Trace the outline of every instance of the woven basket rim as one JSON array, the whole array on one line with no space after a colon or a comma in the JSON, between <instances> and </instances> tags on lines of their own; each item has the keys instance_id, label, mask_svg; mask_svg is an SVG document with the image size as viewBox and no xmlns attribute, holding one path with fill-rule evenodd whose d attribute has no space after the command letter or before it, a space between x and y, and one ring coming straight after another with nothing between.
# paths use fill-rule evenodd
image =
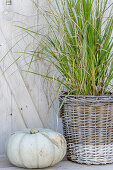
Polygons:
<instances>
[{"instance_id":1,"label":"woven basket rim","mask_svg":"<svg viewBox=\"0 0 113 170\"><path fill-rule=\"evenodd\" d=\"M108 94L110 95L105 94L107 95L101 95L103 96L99 95L81 95L83 94L78 95L70 94L68 95L68 92L66 91L61 91L59 95L60 96L67 96L67 95L72 97L72 96L81 97L99 97L97 98L101 97L99 98L106 97L113 97L113 93L109 92Z\"/></svg>"},{"instance_id":2,"label":"woven basket rim","mask_svg":"<svg viewBox=\"0 0 113 170\"><path fill-rule=\"evenodd\" d=\"M92 96L88 95L68 95L67 97L67 94L62 94L59 96L59 100L64 100L64 98L66 103L67 101L70 102L68 101L72 102L76 101L74 102L78 101L83 102L88 102L93 103L91 102L96 102L109 103L107 102L113 103L113 95L108 95L100 96L96 96L90 95Z\"/></svg>"},{"instance_id":3,"label":"woven basket rim","mask_svg":"<svg viewBox=\"0 0 113 170\"><path fill-rule=\"evenodd\" d=\"M102 97L106 98L110 97L108 98L113 97L113 95L106 95L100 96L88 95L69 95L67 96L74 97L86 97L91 98L89 97L94 98L104 98ZM68 95L66 94L60 94L60 96L64 96L63 97Z\"/></svg>"}]
</instances>

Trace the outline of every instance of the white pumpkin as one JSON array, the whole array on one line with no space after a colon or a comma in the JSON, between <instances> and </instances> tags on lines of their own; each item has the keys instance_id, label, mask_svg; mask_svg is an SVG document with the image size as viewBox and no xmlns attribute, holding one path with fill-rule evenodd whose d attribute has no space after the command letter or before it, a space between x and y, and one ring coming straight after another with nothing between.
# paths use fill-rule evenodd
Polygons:
<instances>
[{"instance_id":1,"label":"white pumpkin","mask_svg":"<svg viewBox=\"0 0 113 170\"><path fill-rule=\"evenodd\" d=\"M5 148L9 161L13 164L19 167L28 168L43 168L55 165L57 163L62 160L66 153L66 150L67 146L65 138L60 134L49 129L35 129L29 130L31 129L27 129L25 130L16 132L10 136L6 144L6 148Z\"/></svg>"}]
</instances>

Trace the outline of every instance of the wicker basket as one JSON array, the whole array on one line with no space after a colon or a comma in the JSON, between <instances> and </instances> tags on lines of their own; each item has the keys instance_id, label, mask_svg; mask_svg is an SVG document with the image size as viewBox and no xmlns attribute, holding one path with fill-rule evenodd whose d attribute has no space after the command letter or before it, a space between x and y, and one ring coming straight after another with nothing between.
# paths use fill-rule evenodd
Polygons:
<instances>
[{"instance_id":1,"label":"wicker basket","mask_svg":"<svg viewBox=\"0 0 113 170\"><path fill-rule=\"evenodd\" d=\"M60 103L62 100L66 99L61 110L61 114L63 125L64 135L67 141L67 158L72 161L79 162L77 163L96 164L102 164L113 163L113 96L104 96L100 97L94 96L82 96L70 95L65 99L65 96L66 95L62 95L61 97L60 95Z\"/></svg>"}]
</instances>

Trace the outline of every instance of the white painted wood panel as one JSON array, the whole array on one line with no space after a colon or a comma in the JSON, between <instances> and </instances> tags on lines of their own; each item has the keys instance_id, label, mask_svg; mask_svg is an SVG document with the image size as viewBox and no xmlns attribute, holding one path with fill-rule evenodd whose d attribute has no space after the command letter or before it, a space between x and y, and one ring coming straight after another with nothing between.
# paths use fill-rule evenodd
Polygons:
<instances>
[{"instance_id":1,"label":"white painted wood panel","mask_svg":"<svg viewBox=\"0 0 113 170\"><path fill-rule=\"evenodd\" d=\"M29 74L28 74L26 78L26 74L25 72L21 72L21 73L27 88L28 86L29 92L30 94L34 104L36 107L38 113L43 123L44 127L53 128L51 129L56 129L56 114L53 106L49 112L49 106L52 93L51 94L52 85L51 83L47 81L42 79L41 77ZM32 28L36 31L45 25L45 20L35 6L32 6L31 10L34 11L34 15L31 15L30 17L29 11L30 10L26 11L26 2L27 1L23 0L23 3L20 3L20 0L17 1L19 2L14 2L15 15L13 19L13 23L14 21L15 25L19 25L27 28L28 27L29 29L29 23L31 27L34 26L36 27ZM28 51L34 49L37 45L37 41L35 41L33 45L31 36L24 37L24 34L25 36L25 32L21 32L20 34L21 29L13 27L13 44L19 40L19 38L23 37L25 38L24 39L24 42L23 39L17 44L13 50L13 52ZM45 72L46 74L47 66L48 65L44 65L42 61L33 63L31 66L31 70L37 72L43 73ZM20 71L26 69L27 71L28 67L24 65L30 62L31 58L31 56L27 57L27 56L23 54L21 58L18 62L18 65L20 69ZM38 4L39 8L44 8L44 6L47 10L47 0L42 0L44 1L38 0ZM18 56L19 58L20 54L16 54L16 58ZM21 13L22 10L20 9L23 9L24 13ZM31 3L31 1L28 1L28 3ZM35 17L35 22L34 20ZM19 5L19 9L18 7Z\"/></svg>"},{"instance_id":2,"label":"white painted wood panel","mask_svg":"<svg viewBox=\"0 0 113 170\"><path fill-rule=\"evenodd\" d=\"M23 71L28 69L27 63L29 63L32 57L25 54L21 54L20 52L27 51L35 49L37 45L37 41L35 41L30 35L24 36L27 34L15 25L22 26L27 28L31 27L36 31L45 24L44 19L32 2L32 0L12 0L12 5L10 10L11 14L10 20L7 20L6 13L6 0L1 0L0 3L0 60L4 56L6 52L10 50L6 57L0 63L0 119L0 154L4 154L4 144L8 136L14 131L29 127L42 127L51 128L56 130L56 120L57 116L56 113L58 104L52 106L49 110L49 106L54 95L53 90L56 86L55 82L45 80L38 76L31 74L27 74ZM31 66L31 70L37 72L43 73L47 73L48 69L48 65L41 62L34 62ZM39 6L47 9L47 0L36 0ZM14 62L20 56L22 57L18 61ZM7 67L11 65L10 69ZM5 71L4 75L1 74Z\"/></svg>"},{"instance_id":3,"label":"white painted wood panel","mask_svg":"<svg viewBox=\"0 0 113 170\"><path fill-rule=\"evenodd\" d=\"M13 53L10 52L0 64L2 71L5 71L5 77L1 76L0 97L1 95L0 106L1 104L0 113L0 154L4 154L4 144L7 138L13 131L28 127L43 127L43 126L35 106L30 95L29 90L24 82L22 75L21 77L21 72L19 72L17 63L14 63L6 72L5 69L14 61L13 56L14 58ZM6 2L2 0L1 2L2 6L0 4L0 45L1 43L0 50L0 58L2 58L8 50L12 47L13 41L13 37L15 37L15 30L13 33L13 29L16 30L13 20L9 21L7 21L5 17L3 12L5 8L5 4L3 3ZM31 4L27 3L26 10L29 11L29 15L33 15L33 11L31 11ZM1 72L0 76L2 74L3 73ZM28 24L31 24L28 22L27 20ZM22 13L24 13L23 10ZM18 21L18 16L17 19Z\"/></svg>"},{"instance_id":4,"label":"white painted wood panel","mask_svg":"<svg viewBox=\"0 0 113 170\"><path fill-rule=\"evenodd\" d=\"M6 78L7 84L8 84L13 95L17 104L19 109L20 109L21 113L22 116L27 127L33 127L31 126L39 127L41 126L42 128L42 123L36 110L31 98L27 89L22 78L17 66L12 56L9 52L2 63L1 61L1 66L3 62L3 69L1 70L5 69L5 70L4 74ZM1 47L1 52L0 52L2 56L4 56L6 51L8 51L7 45L6 43L5 36L0 30L2 46ZM9 66L12 64L12 65L10 68ZM6 69L7 67L8 69L7 71ZM15 74L14 72L15 70Z\"/></svg>"},{"instance_id":5,"label":"white painted wood panel","mask_svg":"<svg viewBox=\"0 0 113 170\"><path fill-rule=\"evenodd\" d=\"M46 21L39 11L40 7L41 8L48 10L47 0L34 0L38 3L39 9L36 8L32 0L12 0L11 8L8 8L10 16L8 21L6 15L7 13L6 0L0 0L0 60L9 49L10 51L2 62L0 62L0 154L4 154L4 144L8 136L14 131L29 127L40 127L51 128L56 130L57 122L57 117L56 113L58 108L58 102L55 101L50 109L49 107L54 97L57 85L56 86L56 82L46 80L41 77L31 74L26 74L24 70L28 70L28 65L31 59L31 56L29 56L24 53L19 52L27 52L36 48L37 44L37 39L39 42L39 38L35 35L36 40L31 37L31 36L26 34L26 32L15 26L21 26L27 28L32 27L33 30L38 31L43 27L46 28L42 31L47 31ZM30 70L36 72L46 74L53 68L49 67L48 68L48 64L41 61L37 61L32 64ZM58 131L62 132L61 119L59 119L59 126ZM14 62L19 56L20 58L18 61ZM2 75L2 73L4 70L6 74ZM8 69L9 70L5 71L7 67ZM8 67L11 65L10 69Z\"/></svg>"},{"instance_id":6,"label":"white painted wood panel","mask_svg":"<svg viewBox=\"0 0 113 170\"><path fill-rule=\"evenodd\" d=\"M4 142L6 141L7 135L11 133L11 114L10 116L11 112L11 105L10 107L11 103L10 104L11 100L11 95L10 90L4 78L5 77L0 77L0 154L3 154L4 152ZM1 75L1 70L0 73Z\"/></svg>"}]
</instances>

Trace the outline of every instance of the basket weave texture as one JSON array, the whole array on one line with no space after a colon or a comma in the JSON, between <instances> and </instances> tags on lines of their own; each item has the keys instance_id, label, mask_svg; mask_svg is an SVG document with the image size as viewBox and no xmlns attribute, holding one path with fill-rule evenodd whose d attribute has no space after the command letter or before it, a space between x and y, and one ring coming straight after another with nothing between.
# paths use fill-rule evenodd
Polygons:
<instances>
[{"instance_id":1,"label":"basket weave texture","mask_svg":"<svg viewBox=\"0 0 113 170\"><path fill-rule=\"evenodd\" d=\"M61 116L62 118L64 135L67 141L67 158L72 161L80 163L91 164L102 164L113 163L113 96L83 96L69 95L66 99L64 94L63 96L60 96L60 101L61 103L64 99L64 103L61 110Z\"/></svg>"}]
</instances>

